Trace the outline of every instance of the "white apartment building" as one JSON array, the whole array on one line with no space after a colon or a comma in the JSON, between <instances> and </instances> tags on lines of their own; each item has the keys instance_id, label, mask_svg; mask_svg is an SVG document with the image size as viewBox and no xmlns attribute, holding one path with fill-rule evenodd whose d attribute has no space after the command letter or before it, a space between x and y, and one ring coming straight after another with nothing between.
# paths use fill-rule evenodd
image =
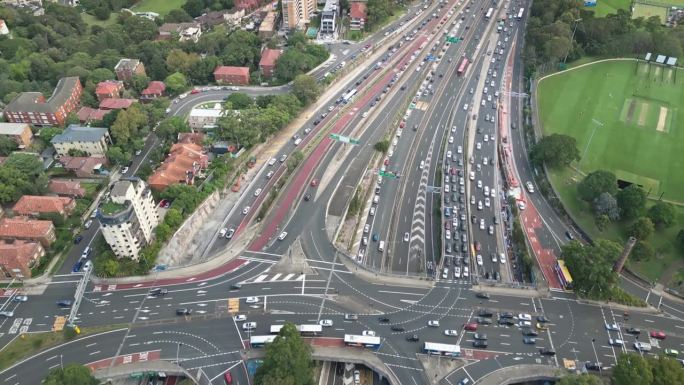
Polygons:
<instances>
[{"instance_id":1,"label":"white apartment building","mask_svg":"<svg viewBox=\"0 0 684 385\"><path fill-rule=\"evenodd\" d=\"M282 18L283 22L282 26L283 30L287 31L299 29L303 29L313 15L316 10L316 0L282 0Z\"/></svg>"},{"instance_id":2,"label":"white apartment building","mask_svg":"<svg viewBox=\"0 0 684 385\"><path fill-rule=\"evenodd\" d=\"M137 260L142 247L152 241L154 228L159 224L159 215L149 187L144 181L136 177L122 178L112 186L109 198L99 206L97 216L100 222L104 238L118 258L126 257Z\"/></svg>"},{"instance_id":3,"label":"white apartment building","mask_svg":"<svg viewBox=\"0 0 684 385\"><path fill-rule=\"evenodd\" d=\"M213 108L193 108L190 113L188 117L188 124L193 130L204 129L208 129L215 128L217 124L219 118L225 115L225 114L220 103L216 103Z\"/></svg>"}]
</instances>

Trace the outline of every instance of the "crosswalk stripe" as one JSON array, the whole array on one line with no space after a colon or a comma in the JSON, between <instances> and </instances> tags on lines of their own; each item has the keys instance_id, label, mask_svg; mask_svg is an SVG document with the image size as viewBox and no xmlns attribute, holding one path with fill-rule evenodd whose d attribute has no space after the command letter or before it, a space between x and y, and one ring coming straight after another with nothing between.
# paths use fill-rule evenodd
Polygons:
<instances>
[{"instance_id":1,"label":"crosswalk stripe","mask_svg":"<svg viewBox=\"0 0 684 385\"><path fill-rule=\"evenodd\" d=\"M295 274L293 273L288 274L284 279L283 277L283 281L287 281L291 279Z\"/></svg>"},{"instance_id":2,"label":"crosswalk stripe","mask_svg":"<svg viewBox=\"0 0 684 385\"><path fill-rule=\"evenodd\" d=\"M277 274L270 279L270 281L275 281L283 274L279 273Z\"/></svg>"},{"instance_id":3,"label":"crosswalk stripe","mask_svg":"<svg viewBox=\"0 0 684 385\"><path fill-rule=\"evenodd\" d=\"M258 277L253 281L255 282L261 282L267 278L268 277L267 273L266 275L262 275Z\"/></svg>"},{"instance_id":4,"label":"crosswalk stripe","mask_svg":"<svg viewBox=\"0 0 684 385\"><path fill-rule=\"evenodd\" d=\"M305 277L305 276L306 275L302 274L295 280L298 281L303 281Z\"/></svg>"}]
</instances>

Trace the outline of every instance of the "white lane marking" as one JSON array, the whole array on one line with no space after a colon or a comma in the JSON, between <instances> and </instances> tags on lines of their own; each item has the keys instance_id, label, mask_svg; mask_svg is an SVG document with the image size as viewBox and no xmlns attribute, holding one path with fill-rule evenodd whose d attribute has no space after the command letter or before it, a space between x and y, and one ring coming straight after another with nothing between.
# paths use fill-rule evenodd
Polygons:
<instances>
[{"instance_id":1,"label":"white lane marking","mask_svg":"<svg viewBox=\"0 0 684 385\"><path fill-rule=\"evenodd\" d=\"M279 273L277 274L270 279L270 281L275 281L281 277L282 275L283 274Z\"/></svg>"},{"instance_id":2,"label":"white lane marking","mask_svg":"<svg viewBox=\"0 0 684 385\"><path fill-rule=\"evenodd\" d=\"M269 276L267 275L261 275L255 279L254 282L260 282L264 280Z\"/></svg>"},{"instance_id":3,"label":"white lane marking","mask_svg":"<svg viewBox=\"0 0 684 385\"><path fill-rule=\"evenodd\" d=\"M405 295L422 296L425 294L421 293L410 293L406 292L388 291L380 290L379 293L383 293L394 294Z\"/></svg>"}]
</instances>

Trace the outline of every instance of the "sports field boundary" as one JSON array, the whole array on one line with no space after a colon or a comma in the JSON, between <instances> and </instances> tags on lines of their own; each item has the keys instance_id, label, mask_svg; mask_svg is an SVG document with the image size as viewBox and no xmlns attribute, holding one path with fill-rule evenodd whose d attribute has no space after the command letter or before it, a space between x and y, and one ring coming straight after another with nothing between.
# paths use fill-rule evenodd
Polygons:
<instances>
[{"instance_id":1,"label":"sports field boundary","mask_svg":"<svg viewBox=\"0 0 684 385\"><path fill-rule=\"evenodd\" d=\"M539 140L544 136L543 123L540 118L539 109L539 100L538 93L539 85L543 80L572 71L589 66L606 62L617 62L621 61L628 62L646 62L642 59L632 58L606 58L579 65L574 67L548 74L536 79L533 94L534 114L535 116L532 120L535 139L535 142ZM663 201L678 206L684 207L684 202L665 199L659 199L655 196L647 196L647 199L654 201ZM569 167L575 172L586 177L586 173L573 165ZM550 178L546 177L553 189L556 196L560 197ZM675 70L684 69L684 67L676 66L672 66L669 68L674 68ZM546 170L547 173L552 171Z\"/></svg>"}]
</instances>

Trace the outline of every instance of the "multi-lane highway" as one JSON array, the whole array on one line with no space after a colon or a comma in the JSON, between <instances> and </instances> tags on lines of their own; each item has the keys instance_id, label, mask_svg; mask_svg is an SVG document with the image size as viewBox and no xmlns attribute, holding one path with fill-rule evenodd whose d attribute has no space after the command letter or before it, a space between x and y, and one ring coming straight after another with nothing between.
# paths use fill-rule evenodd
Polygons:
<instances>
[{"instance_id":1,"label":"multi-lane highway","mask_svg":"<svg viewBox=\"0 0 684 385\"><path fill-rule=\"evenodd\" d=\"M465 378L475 382L493 371L523 364L563 365L564 358L580 366L589 361L607 369L637 341L652 343L651 356L684 347L681 305L626 281L625 286L655 306L641 311L579 301L572 294L555 290L543 295L533 289L502 289L482 287L483 282L514 280L505 234L505 200L498 153L502 121L520 123L520 101L509 96L521 91L520 46L524 19L512 16L530 5L517 0L486 4L454 1L413 6L411 14L359 46L342 44L334 64L363 54L369 59L348 73L288 142L275 149L273 159L261 160L259 172L220 228L233 229L232 238L217 236L210 252L232 247L237 237L250 240L250 246L218 268L182 277L159 271L147 279L89 284L75 322L81 326L117 325L114 330L61 345L31 357L0 373L8 384L37 384L49 369L72 361L106 367L111 357L121 362L162 359L189 369L202 369L213 384L222 383L222 374L229 370L239 383L248 383L245 356L251 337L271 335L271 326L290 321L299 325L324 324L316 336L323 345L344 347L344 335L373 331L382 341L377 351L368 350L382 362L396 384L430 384L435 374L424 365L426 341L459 346L464 366L440 375L440 384L455 384ZM70 309L55 306L59 300L72 298L79 275L66 272L53 278L41 295L31 295L28 302L12 302L13 317L0 319L0 342L3 346L22 332L50 331L56 315L66 315ZM368 186L359 222L350 252L334 244L341 227L331 219L343 217L358 185ZM290 176L268 214L257 224L254 219L259 204L285 170L285 159L296 150L306 150L307 157ZM529 194L525 197L547 221L537 231L554 243L543 245L557 251L565 228L541 197ZM232 89L195 93L172 104L171 114L184 115L197 103L223 99ZM519 179L532 180L521 135L508 129ZM389 153L380 155L373 145L384 138L390 141ZM154 136L133 166L137 169L154 145ZM346 144L330 138L331 133L353 138L358 144ZM284 90L241 89L253 95ZM666 332L663 340L648 337L655 330ZM234 314L229 312L230 299L240 304ZM447 43L446 36L463 37L463 41ZM641 329L640 335L627 333L628 327ZM552 350L556 355L540 355L540 349ZM95 224L86 235L89 240L97 230ZM169 292L154 294L161 287Z\"/></svg>"}]
</instances>

